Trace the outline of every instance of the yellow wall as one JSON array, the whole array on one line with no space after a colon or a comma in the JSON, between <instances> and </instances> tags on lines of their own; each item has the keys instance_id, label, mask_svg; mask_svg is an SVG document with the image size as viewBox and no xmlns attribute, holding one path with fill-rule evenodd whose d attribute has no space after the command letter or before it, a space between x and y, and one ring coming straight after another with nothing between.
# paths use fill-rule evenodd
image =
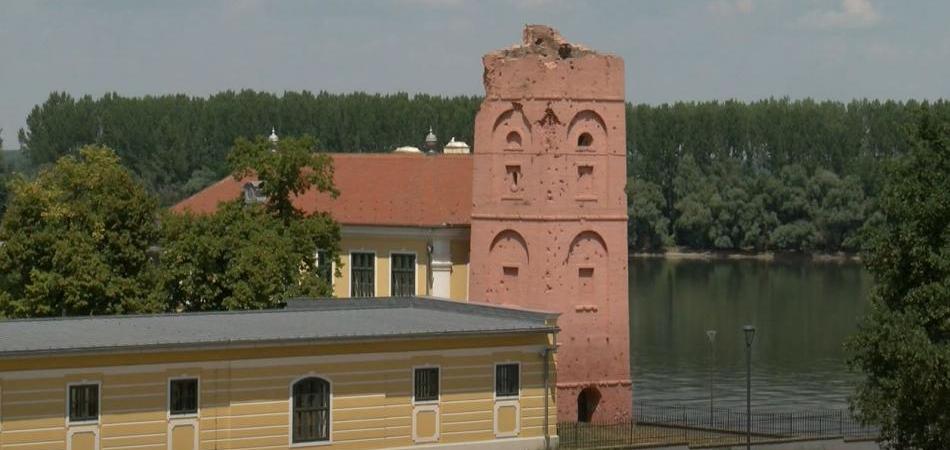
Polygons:
<instances>
[{"instance_id":1,"label":"yellow wall","mask_svg":"<svg viewBox=\"0 0 950 450\"><path fill-rule=\"evenodd\" d=\"M427 248L428 240L424 238L414 238L383 236L378 237L362 236L345 236L341 239L340 276L335 278L333 282L334 296L344 298L351 297L350 272L350 253L368 251L376 254L375 276L376 297L391 296L390 271L390 254L395 253L414 253L416 257L416 295L430 295L428 287L429 282L427 267L430 261ZM468 300L468 251L469 242L466 238L451 241L452 274L450 298L457 300Z\"/></svg>"},{"instance_id":2,"label":"yellow wall","mask_svg":"<svg viewBox=\"0 0 950 450\"><path fill-rule=\"evenodd\" d=\"M451 243L451 257L453 264L451 278L451 298L458 300L468 300L469 266L469 240L453 240Z\"/></svg>"},{"instance_id":3,"label":"yellow wall","mask_svg":"<svg viewBox=\"0 0 950 450\"><path fill-rule=\"evenodd\" d=\"M195 419L200 449L284 449L289 447L289 391L293 380L310 375L322 376L332 383L331 431L333 443L326 448L367 449L412 446L412 367L436 365L441 367L441 398L438 404L438 443L489 441L495 439L493 385L494 363L518 361L522 366L522 391L517 403L520 410L519 437L543 437L543 362L538 352L545 344L545 335L526 335L514 338L464 339L388 342L384 345L356 344L205 351L11 360L0 360L0 445L4 450L65 449L69 427L65 425L66 387L69 382L92 381L101 383L101 417L96 429L101 449L167 450L170 439L176 448L187 447L190 429L171 426L166 410L168 378L186 376L199 376L199 415ZM556 433L556 408L550 391L549 430L552 436ZM511 417L510 411L503 411L503 419ZM129 365L113 365L127 359Z\"/></svg>"}]
</instances>

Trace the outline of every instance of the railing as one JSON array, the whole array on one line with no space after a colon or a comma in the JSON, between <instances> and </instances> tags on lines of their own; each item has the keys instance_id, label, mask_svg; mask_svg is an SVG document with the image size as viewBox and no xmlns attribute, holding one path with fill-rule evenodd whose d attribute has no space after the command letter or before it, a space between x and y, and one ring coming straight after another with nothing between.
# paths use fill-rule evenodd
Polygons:
<instances>
[{"instance_id":1,"label":"railing","mask_svg":"<svg viewBox=\"0 0 950 450\"><path fill-rule=\"evenodd\" d=\"M580 449L680 444L699 445L735 444L745 442L747 417L744 410L695 406L681 406L638 404L633 411L633 419L618 422L576 423L558 423L558 432L561 448ZM848 439L872 439L879 435L877 428L860 425L846 410L810 410L802 411L767 412L753 411L751 417L751 431L753 442L841 438Z\"/></svg>"}]
</instances>

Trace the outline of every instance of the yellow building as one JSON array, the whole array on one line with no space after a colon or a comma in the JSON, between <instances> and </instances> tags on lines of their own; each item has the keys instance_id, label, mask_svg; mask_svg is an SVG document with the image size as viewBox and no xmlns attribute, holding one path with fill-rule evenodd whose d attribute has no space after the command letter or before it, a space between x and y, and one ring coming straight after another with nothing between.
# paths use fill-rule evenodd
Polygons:
<instances>
[{"instance_id":1,"label":"yellow building","mask_svg":"<svg viewBox=\"0 0 950 450\"><path fill-rule=\"evenodd\" d=\"M0 335L0 448L7 450L140 450L281 449L316 447L355 449L426 447L466 449L539 449L556 442L552 345L557 328L554 314L416 297L363 300L292 300L283 310L1 321Z\"/></svg>"},{"instance_id":2,"label":"yellow building","mask_svg":"<svg viewBox=\"0 0 950 450\"><path fill-rule=\"evenodd\" d=\"M334 296L342 298L425 295L462 300L468 300L470 232L472 203L472 156L465 152L428 156L416 153L397 152L385 154L332 154L335 184L340 193L336 199L312 190L294 199L294 205L305 213L328 212L341 226L341 246L339 276L333 279ZM219 203L243 198L248 204L260 200L256 179L237 180L227 177L174 206L172 211L205 214L215 211Z\"/></svg>"}]
</instances>

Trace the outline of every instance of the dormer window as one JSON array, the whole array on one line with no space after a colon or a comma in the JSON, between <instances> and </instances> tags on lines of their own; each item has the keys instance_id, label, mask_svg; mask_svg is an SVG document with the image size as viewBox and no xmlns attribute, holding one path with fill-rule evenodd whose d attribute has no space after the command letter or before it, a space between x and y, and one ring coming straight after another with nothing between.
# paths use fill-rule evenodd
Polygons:
<instances>
[{"instance_id":1,"label":"dormer window","mask_svg":"<svg viewBox=\"0 0 950 450\"><path fill-rule=\"evenodd\" d=\"M262 181L251 181L244 184L243 188L244 202L247 205L262 203L266 200L266 196L263 195L262 185Z\"/></svg>"}]
</instances>

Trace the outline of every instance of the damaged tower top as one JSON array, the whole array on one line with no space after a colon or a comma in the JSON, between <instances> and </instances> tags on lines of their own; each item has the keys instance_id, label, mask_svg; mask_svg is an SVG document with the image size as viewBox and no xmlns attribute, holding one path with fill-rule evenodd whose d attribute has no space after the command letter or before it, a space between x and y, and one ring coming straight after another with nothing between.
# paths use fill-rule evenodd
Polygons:
<instances>
[{"instance_id":1,"label":"damaged tower top","mask_svg":"<svg viewBox=\"0 0 950 450\"><path fill-rule=\"evenodd\" d=\"M485 71L483 78L487 97L503 99L530 98L570 98L606 100L625 100L623 59L612 55L599 53L580 45L568 42L553 28L543 25L526 25L523 32L522 43L513 47L492 52L483 57ZM566 86L571 79L570 87Z\"/></svg>"}]
</instances>

